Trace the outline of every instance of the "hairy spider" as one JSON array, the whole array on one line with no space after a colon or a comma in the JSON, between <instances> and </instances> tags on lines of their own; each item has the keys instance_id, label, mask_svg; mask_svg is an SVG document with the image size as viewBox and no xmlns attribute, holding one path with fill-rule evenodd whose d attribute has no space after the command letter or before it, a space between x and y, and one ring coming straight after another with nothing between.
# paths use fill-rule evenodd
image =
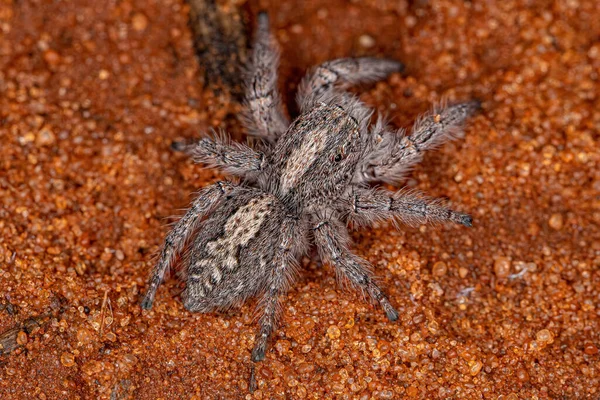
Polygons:
<instances>
[{"instance_id":1,"label":"hairy spider","mask_svg":"<svg viewBox=\"0 0 600 400\"><path fill-rule=\"evenodd\" d=\"M367 225L377 221L390 219L412 224L450 221L471 227L472 220L469 215L454 211L413 191L391 192L380 188L372 189L367 185L377 182L396 183L411 166L421 160L424 151L435 147L455 134L468 116L479 108L478 102L474 101L444 107L421 118L409 134L389 131L381 117L372 128L368 129L372 111L343 89L353 84L377 81L404 68L398 61L372 58L344 58L327 62L315 68L302 80L297 98L301 110L298 118L290 123L283 110L277 87L278 50L274 38L270 35L268 16L261 12L248 75L245 120L251 134L263 140L256 148L228 141L225 137L204 137L190 151L196 162L210 165L240 178L242 182L222 181L202 189L190 208L167 236L142 305L145 310L151 308L158 287L178 254L190 243L183 273L187 285L181 298L189 311L207 312L236 305L250 297L259 295L260 328L252 354L253 362L264 359L268 339L275 326L280 298L292 282L297 272L297 259L314 244L322 260L332 265L340 279L345 279L380 305L391 322L398 318L398 313L375 282L368 262L350 251L347 224Z\"/></svg>"}]
</instances>

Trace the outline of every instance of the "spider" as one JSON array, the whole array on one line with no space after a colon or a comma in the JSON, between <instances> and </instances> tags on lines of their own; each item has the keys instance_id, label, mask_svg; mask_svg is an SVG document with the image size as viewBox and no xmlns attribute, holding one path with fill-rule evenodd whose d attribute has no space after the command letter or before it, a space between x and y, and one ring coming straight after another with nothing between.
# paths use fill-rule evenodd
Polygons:
<instances>
[{"instance_id":1,"label":"spider","mask_svg":"<svg viewBox=\"0 0 600 400\"><path fill-rule=\"evenodd\" d=\"M297 274L297 260L314 245L321 259L334 267L338 278L350 283L380 305L391 322L397 320L398 313L375 281L368 262L351 252L348 225L362 226L389 219L414 225L430 222L452 222L471 227L472 219L469 215L451 210L441 203L410 191L395 192L368 186L376 182L397 183L408 169L422 159L423 153L455 135L467 118L480 107L477 101L464 102L441 108L421 118L409 134L390 131L381 117L369 130L372 111L355 97L343 90L353 84L378 81L404 68L398 61L366 57L337 59L315 67L301 82L297 98L301 113L291 124L284 112L277 88L278 48L273 36L269 32L269 21L266 12L258 16L257 30L247 80L245 121L250 134L261 139L256 147L230 141L224 136L204 137L189 150L195 161L218 168L241 179L218 182L201 190L189 209L167 236L141 307L151 309L158 288L177 255L188 247L182 274L186 284L182 297L185 308L194 312L208 312L236 306L251 297L258 296L259 328L250 358L256 362L264 359L268 341L276 323L280 301Z\"/></svg>"}]
</instances>

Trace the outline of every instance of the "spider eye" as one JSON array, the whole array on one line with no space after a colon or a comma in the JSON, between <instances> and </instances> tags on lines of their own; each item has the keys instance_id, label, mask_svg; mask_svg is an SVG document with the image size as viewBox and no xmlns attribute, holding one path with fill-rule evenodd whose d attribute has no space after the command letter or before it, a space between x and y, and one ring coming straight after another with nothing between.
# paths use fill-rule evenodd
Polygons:
<instances>
[{"instance_id":1,"label":"spider eye","mask_svg":"<svg viewBox=\"0 0 600 400\"><path fill-rule=\"evenodd\" d=\"M346 150L344 146L339 146L337 154L333 157L333 161L337 163L344 159L346 156Z\"/></svg>"}]
</instances>

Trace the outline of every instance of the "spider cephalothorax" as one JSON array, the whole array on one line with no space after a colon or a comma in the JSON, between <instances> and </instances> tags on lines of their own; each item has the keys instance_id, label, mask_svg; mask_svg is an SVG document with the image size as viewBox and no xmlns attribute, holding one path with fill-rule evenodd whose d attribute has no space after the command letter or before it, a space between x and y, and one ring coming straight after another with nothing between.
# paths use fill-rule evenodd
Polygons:
<instances>
[{"instance_id":1,"label":"spider cephalothorax","mask_svg":"<svg viewBox=\"0 0 600 400\"><path fill-rule=\"evenodd\" d=\"M405 171L421 160L423 152L450 138L479 106L477 102L461 103L442 108L422 118L409 134L389 131L381 119L369 130L372 111L343 89L351 84L376 81L402 69L402 64L396 61L372 58L345 58L324 63L310 72L301 84L298 99L301 111L299 116L291 125L283 111L277 85L278 54L275 41L269 33L267 14L258 17L258 30L248 75L245 118L250 134L262 138L261 144L255 148L216 137L203 139L190 151L197 162L211 165L240 178L242 183L219 182L201 190L191 207L168 235L142 305L146 310L151 307L158 287L178 254L189 244L190 250L184 262L185 290L182 295L185 307L191 311L207 312L241 303L249 297L260 295L260 328L252 354L253 361L263 360L268 338L275 326L279 299L291 283L295 274L297 259L313 245L317 247L320 257L335 268L338 276L365 292L382 307L390 320L395 321L399 315L371 276L369 263L349 250L348 222L363 225L390 218L411 224L451 221L470 227L472 218L413 192L392 192L382 189L371 189L367 185L378 182L396 183Z\"/></svg>"}]
</instances>

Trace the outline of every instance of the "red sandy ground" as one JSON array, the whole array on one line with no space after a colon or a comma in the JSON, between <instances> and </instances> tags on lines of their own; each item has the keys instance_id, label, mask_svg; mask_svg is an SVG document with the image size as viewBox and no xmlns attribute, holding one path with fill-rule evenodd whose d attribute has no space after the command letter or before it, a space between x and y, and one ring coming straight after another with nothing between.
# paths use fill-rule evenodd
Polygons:
<instances>
[{"instance_id":1,"label":"red sandy ground","mask_svg":"<svg viewBox=\"0 0 600 400\"><path fill-rule=\"evenodd\" d=\"M469 121L464 137L427 156L407 183L436 197L448 197L455 208L473 213L474 227L376 228L355 233L356 251L372 263L402 317L396 324L388 322L381 311L364 302L358 294L338 289L332 270L305 259L303 275L285 298L284 315L265 361L256 365L257 391L249 395L250 353L254 340L253 301L226 314L192 314L184 309L177 295L181 284L171 278L160 288L154 310L142 313L138 301L171 218L189 203L191 193L219 177L169 149L172 140L197 137L199 131L223 124L224 112L211 111L212 94L202 88L188 24L188 7L180 0L92 1L2 0L0 12L0 333L37 316L37 328L17 334L17 349L0 357L0 399L345 398L453 398L460 399L599 398L600 294L600 187L598 134L599 130L600 9L596 0L526 1L303 1L251 3L252 12L267 7L282 50L282 87L291 105L294 88L306 68L332 57L377 54L405 61L408 72L366 89L362 99L391 116L396 127L406 126L440 98L483 100L483 113Z\"/></svg>"}]
</instances>

